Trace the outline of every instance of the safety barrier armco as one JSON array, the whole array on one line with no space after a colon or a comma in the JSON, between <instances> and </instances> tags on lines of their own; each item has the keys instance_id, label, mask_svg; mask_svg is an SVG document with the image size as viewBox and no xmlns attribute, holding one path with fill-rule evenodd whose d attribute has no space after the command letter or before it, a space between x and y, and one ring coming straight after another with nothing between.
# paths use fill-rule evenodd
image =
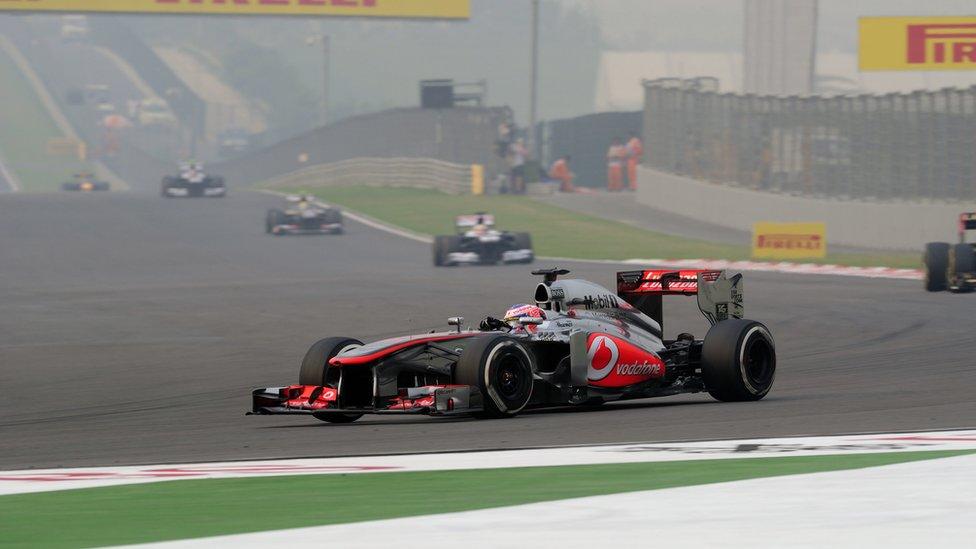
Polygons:
<instances>
[{"instance_id":1,"label":"safety barrier armco","mask_svg":"<svg viewBox=\"0 0 976 549\"><path fill-rule=\"evenodd\" d=\"M351 185L428 188L454 194L463 194L470 193L472 189L472 166L425 158L356 158L336 162L310 166L270 180L267 185L273 188L308 188Z\"/></svg>"}]
</instances>

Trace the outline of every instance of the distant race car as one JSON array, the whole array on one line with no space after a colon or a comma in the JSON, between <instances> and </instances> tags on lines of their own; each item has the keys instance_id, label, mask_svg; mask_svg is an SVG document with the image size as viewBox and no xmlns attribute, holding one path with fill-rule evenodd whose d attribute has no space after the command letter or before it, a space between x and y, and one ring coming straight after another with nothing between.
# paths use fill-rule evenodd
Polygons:
<instances>
[{"instance_id":1,"label":"distant race car","mask_svg":"<svg viewBox=\"0 0 976 549\"><path fill-rule=\"evenodd\" d=\"M930 292L944 291L965 292L976 290L976 244L966 242L966 232L976 230L976 212L960 213L958 225L959 243L951 245L943 242L934 242L926 244L923 260L925 268L925 289Z\"/></svg>"},{"instance_id":2,"label":"distant race car","mask_svg":"<svg viewBox=\"0 0 976 549\"><path fill-rule=\"evenodd\" d=\"M290 204L286 210L274 209L268 209L266 216L266 233L276 235L315 234L340 234L344 232L342 211L334 207L322 207L317 205L315 198L309 195L298 195L286 197Z\"/></svg>"},{"instance_id":3,"label":"distant race car","mask_svg":"<svg viewBox=\"0 0 976 549\"><path fill-rule=\"evenodd\" d=\"M473 215L462 215L457 217L455 221L456 234L436 236L433 245L433 258L435 266L453 266L461 264L474 264L493 265L499 263L530 263L535 259L530 233L500 231L494 228L495 222L493 215L482 213L478 213Z\"/></svg>"},{"instance_id":4,"label":"distant race car","mask_svg":"<svg viewBox=\"0 0 976 549\"><path fill-rule=\"evenodd\" d=\"M533 272L545 278L534 291L534 304L512 305L501 319L485 317L478 331L462 330L462 317L448 319L457 330L396 338L366 344L350 337L330 337L316 342L303 357L297 384L253 390L251 414L307 414L325 422L348 423L368 413L449 415L467 413L486 418L510 417L530 407L594 405L609 401L644 398L706 391L719 401L755 401L763 398L773 385L776 367L775 343L769 329L760 322L743 319L742 274L728 278L723 270L638 270L617 273L616 293L585 280L560 280L567 270L548 269ZM711 325L703 340L686 333L665 340L662 328L662 299L666 295L697 295L698 307Z\"/></svg>"},{"instance_id":5,"label":"distant race car","mask_svg":"<svg viewBox=\"0 0 976 549\"><path fill-rule=\"evenodd\" d=\"M189 163L181 166L179 175L163 177L161 188L161 195L168 198L177 197L226 197L226 187L222 177L205 174L202 165L195 163Z\"/></svg>"},{"instance_id":6,"label":"distant race car","mask_svg":"<svg viewBox=\"0 0 976 549\"><path fill-rule=\"evenodd\" d=\"M72 181L62 183L61 188L64 191L81 192L102 191L106 191L110 190L110 185L108 182L96 180L93 174L87 173L74 174Z\"/></svg>"}]
</instances>

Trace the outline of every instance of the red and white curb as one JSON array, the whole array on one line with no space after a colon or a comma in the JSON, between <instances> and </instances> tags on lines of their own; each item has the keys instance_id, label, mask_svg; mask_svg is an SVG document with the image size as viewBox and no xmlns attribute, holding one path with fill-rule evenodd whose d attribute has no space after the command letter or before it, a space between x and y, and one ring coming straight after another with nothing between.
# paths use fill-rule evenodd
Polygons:
<instances>
[{"instance_id":1,"label":"red and white curb","mask_svg":"<svg viewBox=\"0 0 976 549\"><path fill-rule=\"evenodd\" d=\"M111 467L0 471L0 495L191 479L244 478L289 475L355 474L418 471L480 469L697 460L826 455L939 450L976 450L976 429L917 433L903 433L682 442L662 442L515 450L325 458L315 458Z\"/></svg>"},{"instance_id":2,"label":"red and white curb","mask_svg":"<svg viewBox=\"0 0 976 549\"><path fill-rule=\"evenodd\" d=\"M923 271L918 269L900 269L885 267L855 267L825 264L778 262L739 261L706 259L630 259L619 260L605 259L590 259L540 256L536 259L547 261L589 263L611 265L639 265L649 267L688 269L692 268L754 272L767 272L806 275L828 275L880 279L921 280L925 277ZM429 244L433 242L432 237L394 226L357 212L342 207L345 216L361 224L404 238L423 243ZM279 196L286 196L288 194L270 190L260 190L264 193ZM325 202L317 202L320 207L329 207Z\"/></svg>"}]
</instances>

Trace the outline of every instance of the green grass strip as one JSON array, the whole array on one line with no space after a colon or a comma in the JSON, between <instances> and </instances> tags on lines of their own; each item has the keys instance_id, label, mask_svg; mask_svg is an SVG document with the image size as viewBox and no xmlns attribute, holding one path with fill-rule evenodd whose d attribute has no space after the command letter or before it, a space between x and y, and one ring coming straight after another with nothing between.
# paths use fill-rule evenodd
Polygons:
<instances>
[{"instance_id":1,"label":"green grass strip","mask_svg":"<svg viewBox=\"0 0 976 549\"><path fill-rule=\"evenodd\" d=\"M765 477L852 469L963 455L973 451L931 451L800 457L759 458L476 470L274 477L209 480L188 480L4 496L0 498L0 544L5 546L78 547L151 542L482 509L579 497L686 486Z\"/></svg>"},{"instance_id":2,"label":"green grass strip","mask_svg":"<svg viewBox=\"0 0 976 549\"><path fill-rule=\"evenodd\" d=\"M350 186L315 189L311 192L328 202L340 205L394 225L427 235L453 234L454 216L484 211L494 214L498 226L506 230L531 232L537 255L583 259L606 259L617 260L639 258L670 259L706 259L749 260L751 253L750 247L715 243L663 234L638 228L619 222L571 211L520 196L502 195L453 195L426 189ZM876 254L829 254L826 259L808 262L856 266L883 266L903 268L920 268L920 255L912 253L880 253ZM289 189L296 193L302 189Z\"/></svg>"},{"instance_id":3,"label":"green grass strip","mask_svg":"<svg viewBox=\"0 0 976 549\"><path fill-rule=\"evenodd\" d=\"M21 181L24 191L48 191L59 190L61 183L70 180L75 172L92 171L88 163L70 157L52 157L47 154L47 144L53 138L59 138L63 136L26 79L11 58L0 50L0 121L0 152L9 167Z\"/></svg>"}]
</instances>

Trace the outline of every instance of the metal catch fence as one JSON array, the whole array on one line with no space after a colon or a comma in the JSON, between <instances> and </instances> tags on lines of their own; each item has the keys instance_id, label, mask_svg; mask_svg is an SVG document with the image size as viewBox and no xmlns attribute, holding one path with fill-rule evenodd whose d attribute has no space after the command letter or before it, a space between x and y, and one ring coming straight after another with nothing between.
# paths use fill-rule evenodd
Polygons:
<instances>
[{"instance_id":1,"label":"metal catch fence","mask_svg":"<svg viewBox=\"0 0 976 549\"><path fill-rule=\"evenodd\" d=\"M645 104L643 130L645 141L645 165L658 169L699 179L776 192L846 199L883 200L933 200L944 201L976 199L976 87L896 94L825 97L784 97L726 94L704 91L690 80L664 79L645 82Z\"/></svg>"}]
</instances>

